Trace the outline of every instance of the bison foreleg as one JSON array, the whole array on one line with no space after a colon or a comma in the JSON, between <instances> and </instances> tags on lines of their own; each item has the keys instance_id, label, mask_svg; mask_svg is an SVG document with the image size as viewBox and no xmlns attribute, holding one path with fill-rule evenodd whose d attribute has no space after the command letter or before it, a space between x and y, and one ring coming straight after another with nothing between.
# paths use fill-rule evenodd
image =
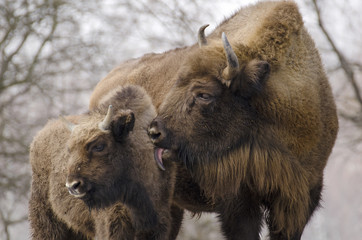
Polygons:
<instances>
[{"instance_id":1,"label":"bison foreleg","mask_svg":"<svg viewBox=\"0 0 362 240\"><path fill-rule=\"evenodd\" d=\"M245 240L260 240L259 233L261 228L262 216L262 212L260 208L259 202L253 198L251 194L247 192L243 192L238 197L231 200L223 200L221 204L218 204L217 211L219 212L219 216L221 220L222 228L224 234L228 240L240 239Z\"/></svg>"}]
</instances>

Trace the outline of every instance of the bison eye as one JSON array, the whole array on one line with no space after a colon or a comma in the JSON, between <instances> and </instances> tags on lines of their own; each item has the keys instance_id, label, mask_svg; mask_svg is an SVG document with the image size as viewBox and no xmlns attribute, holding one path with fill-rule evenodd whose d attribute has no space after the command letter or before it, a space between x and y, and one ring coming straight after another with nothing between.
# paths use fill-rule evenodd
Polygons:
<instances>
[{"instance_id":1,"label":"bison eye","mask_svg":"<svg viewBox=\"0 0 362 240\"><path fill-rule=\"evenodd\" d=\"M196 95L196 102L202 105L207 105L209 104L215 99L214 96L211 95L207 93L200 93Z\"/></svg>"},{"instance_id":2,"label":"bison eye","mask_svg":"<svg viewBox=\"0 0 362 240\"><path fill-rule=\"evenodd\" d=\"M201 100L208 101L212 100L213 96L209 94L205 93L199 93L197 96L197 98Z\"/></svg>"},{"instance_id":3,"label":"bison eye","mask_svg":"<svg viewBox=\"0 0 362 240\"><path fill-rule=\"evenodd\" d=\"M105 144L101 143L102 144L98 144L92 147L92 151L95 152L100 152L104 150L105 146Z\"/></svg>"}]
</instances>

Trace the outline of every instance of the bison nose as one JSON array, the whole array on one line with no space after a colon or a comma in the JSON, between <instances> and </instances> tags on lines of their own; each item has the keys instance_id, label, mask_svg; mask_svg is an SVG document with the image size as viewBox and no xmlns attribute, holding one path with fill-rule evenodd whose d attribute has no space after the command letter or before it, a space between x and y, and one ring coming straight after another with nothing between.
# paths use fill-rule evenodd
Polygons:
<instances>
[{"instance_id":1,"label":"bison nose","mask_svg":"<svg viewBox=\"0 0 362 240\"><path fill-rule=\"evenodd\" d=\"M81 181L73 181L72 183L68 183L67 181L66 186L67 188L73 190L73 191L77 190L80 185L81 185Z\"/></svg>"},{"instance_id":2,"label":"bison nose","mask_svg":"<svg viewBox=\"0 0 362 240\"><path fill-rule=\"evenodd\" d=\"M79 180L74 180L70 182L68 181L66 182L66 186L70 194L75 196L76 197L81 197L85 195L85 191L84 193L81 189L83 188L84 184L84 182L82 180L78 179Z\"/></svg>"},{"instance_id":3,"label":"bison nose","mask_svg":"<svg viewBox=\"0 0 362 240\"><path fill-rule=\"evenodd\" d=\"M148 129L148 134L151 139L154 143L158 143L164 139L166 135L162 127L162 125L160 121L156 118L151 123Z\"/></svg>"}]
</instances>

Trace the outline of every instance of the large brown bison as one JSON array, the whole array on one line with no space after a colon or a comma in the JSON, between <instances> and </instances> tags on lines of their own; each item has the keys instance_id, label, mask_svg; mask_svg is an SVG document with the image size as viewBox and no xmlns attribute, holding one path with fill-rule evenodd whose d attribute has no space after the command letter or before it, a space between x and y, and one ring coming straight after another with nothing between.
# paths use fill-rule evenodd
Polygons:
<instances>
[{"instance_id":1,"label":"large brown bison","mask_svg":"<svg viewBox=\"0 0 362 240\"><path fill-rule=\"evenodd\" d=\"M295 3L286 1L260 3L242 9L215 29L206 40L201 29L199 47L197 45L160 54L152 54L122 64L98 84L91 98L90 107L96 106L99 98L115 86L129 82L139 84L145 87L158 110L158 115L150 125L149 133L155 144L155 157L159 165L167 163L169 158L179 159L185 167L179 166L174 199L179 206L195 212L212 211L219 213L224 234L229 239L258 239L263 215L266 219L271 239L300 239L304 228L320 201L323 182L323 170L333 146L338 129L338 124L333 96L317 50L304 25Z\"/></svg>"},{"instance_id":2,"label":"large brown bison","mask_svg":"<svg viewBox=\"0 0 362 240\"><path fill-rule=\"evenodd\" d=\"M98 108L86 114L68 117L65 123L61 120L52 120L40 131L31 144L30 157L32 168L32 181L31 196L29 204L29 218L31 225L33 239L87 239L91 238L104 239L169 239L170 225L171 221L170 210L174 179L173 162L168 167L171 171L160 171L153 159L153 146L147 135L147 127L156 114L150 98L140 86L131 86L118 87L102 100Z\"/></svg>"}]
</instances>

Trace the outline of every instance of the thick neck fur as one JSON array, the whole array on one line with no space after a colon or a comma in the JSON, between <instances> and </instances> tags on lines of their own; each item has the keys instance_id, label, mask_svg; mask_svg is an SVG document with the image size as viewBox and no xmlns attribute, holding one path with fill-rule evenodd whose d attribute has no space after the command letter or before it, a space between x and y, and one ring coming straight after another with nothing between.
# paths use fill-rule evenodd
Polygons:
<instances>
[{"instance_id":1,"label":"thick neck fur","mask_svg":"<svg viewBox=\"0 0 362 240\"><path fill-rule=\"evenodd\" d=\"M281 214L273 215L275 219L267 219L276 223L279 229L275 229L276 232L284 228L288 231L296 228L303 228L306 222L307 211L310 200L307 174L300 164L277 140L273 138L271 133L268 134L264 132L261 136L260 134L251 135L249 140L244 142L239 146L227 152L215 159L208 159L213 156L197 154L197 165L192 165L192 155L184 156L184 160L188 161L186 166L191 168L192 174L206 194L214 199L220 198L227 199L228 197L238 195L239 189L244 186L254 190L257 195L274 202L276 208L286 208L281 211L278 209L269 210L285 214ZM292 214L290 212L295 216L294 221L290 222L286 221L286 215ZM275 195L281 196L276 198Z\"/></svg>"}]
</instances>

